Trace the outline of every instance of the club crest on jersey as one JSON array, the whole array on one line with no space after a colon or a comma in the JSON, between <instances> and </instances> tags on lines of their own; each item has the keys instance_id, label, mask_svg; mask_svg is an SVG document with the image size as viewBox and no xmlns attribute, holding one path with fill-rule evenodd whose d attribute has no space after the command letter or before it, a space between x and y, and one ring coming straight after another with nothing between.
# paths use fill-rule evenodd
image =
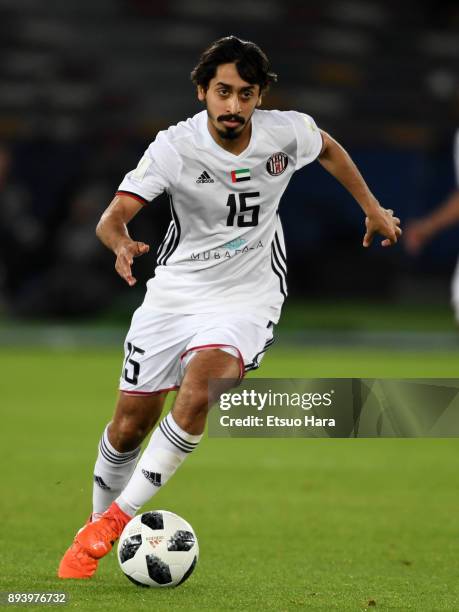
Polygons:
<instances>
[{"instance_id":1,"label":"club crest on jersey","mask_svg":"<svg viewBox=\"0 0 459 612\"><path fill-rule=\"evenodd\" d=\"M289 159L287 155L283 152L278 152L271 155L268 160L266 164L266 169L268 173L272 176L277 176L283 173L287 167Z\"/></svg>"},{"instance_id":2,"label":"club crest on jersey","mask_svg":"<svg viewBox=\"0 0 459 612\"><path fill-rule=\"evenodd\" d=\"M233 183L238 182L246 181L250 180L251 176L250 175L250 169L237 169L239 170L235 170L231 171L231 179Z\"/></svg>"}]
</instances>

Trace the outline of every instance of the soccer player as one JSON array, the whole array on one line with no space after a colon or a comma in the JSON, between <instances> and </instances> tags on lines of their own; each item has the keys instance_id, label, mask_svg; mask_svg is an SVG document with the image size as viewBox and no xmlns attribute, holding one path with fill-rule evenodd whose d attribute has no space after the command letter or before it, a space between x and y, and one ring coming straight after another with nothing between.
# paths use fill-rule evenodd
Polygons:
<instances>
[{"instance_id":1,"label":"soccer player","mask_svg":"<svg viewBox=\"0 0 459 612\"><path fill-rule=\"evenodd\" d=\"M429 214L408 224L404 238L405 249L412 255L417 255L427 242L431 240L439 233L445 229L459 223L459 129L456 133L454 143L454 158L456 181L457 187L449 196L445 201ZM451 285L451 299L457 323L459 324L459 261L457 262Z\"/></svg>"},{"instance_id":2,"label":"soccer player","mask_svg":"<svg viewBox=\"0 0 459 612\"><path fill-rule=\"evenodd\" d=\"M95 573L98 560L109 552L129 519L166 483L201 440L211 399L208 395L208 379L238 380L248 371L257 368L273 339L273 329L287 293L285 245L278 210L280 199L294 172L317 159L353 196L366 215L363 245L368 248L377 232L383 236L382 246L394 245L401 233L398 218L379 204L345 150L332 137L318 128L312 118L302 113L259 110L263 95L276 77L265 54L255 44L230 36L214 42L202 55L191 76L206 110L158 134L134 170L127 174L97 227L97 236L116 256L115 270L132 287L136 282L132 269L134 258L149 252L149 246L130 237L126 224L164 190L169 196L172 220L159 248L154 278L149 279L144 303L135 311L126 339L119 398L113 418L102 434L94 472L93 512L61 560L58 575L62 578L89 578ZM139 460L140 444L158 421L168 392L179 389L172 409L156 428Z\"/></svg>"}]
</instances>

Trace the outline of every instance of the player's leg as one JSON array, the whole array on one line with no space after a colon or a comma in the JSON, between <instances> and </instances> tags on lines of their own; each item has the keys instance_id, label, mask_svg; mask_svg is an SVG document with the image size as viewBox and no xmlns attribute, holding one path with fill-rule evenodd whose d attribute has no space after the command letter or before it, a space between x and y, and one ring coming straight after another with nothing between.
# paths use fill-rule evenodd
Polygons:
<instances>
[{"instance_id":1,"label":"player's leg","mask_svg":"<svg viewBox=\"0 0 459 612\"><path fill-rule=\"evenodd\" d=\"M219 387L219 392L223 392L237 385L242 375L242 363L237 350L231 346L226 349L209 349L201 350L192 355L187 365L181 387L170 413L178 426L184 431L192 435L203 435L209 408L217 398L209 396L209 380L224 379L224 385Z\"/></svg>"},{"instance_id":2,"label":"player's leg","mask_svg":"<svg viewBox=\"0 0 459 612\"><path fill-rule=\"evenodd\" d=\"M204 315L199 317L170 317L162 323L157 335L155 350L160 359L156 360L146 351L137 349L137 359L148 361L150 375L141 377L146 365L142 360L137 368L140 372L139 382L146 391L157 385L158 375L163 374L165 357L177 352L177 364L181 363L186 369L173 410L160 424L152 436L128 484L119 497L96 522L85 526L76 536L75 543L94 561L108 553L124 527L140 506L147 502L172 475L201 439L208 408L208 380L217 378L237 380L248 370L256 368L269 345L273 343L271 322L255 318ZM168 371L167 378L172 385L177 385L181 377L173 367ZM185 334L190 338L181 351L177 351ZM153 321L147 324L151 330ZM163 332L166 327L167 340ZM128 357L126 363L133 363ZM153 369L160 366L160 371Z\"/></svg>"},{"instance_id":3,"label":"player's leg","mask_svg":"<svg viewBox=\"0 0 459 612\"><path fill-rule=\"evenodd\" d=\"M167 392L149 395L129 395L121 391L112 420L106 427L99 442L98 454L94 470L93 497L93 511L92 518L97 517L105 511L124 488L132 475L139 456L141 443L153 428L161 414L167 394Z\"/></svg>"},{"instance_id":4,"label":"player's leg","mask_svg":"<svg viewBox=\"0 0 459 612\"><path fill-rule=\"evenodd\" d=\"M98 518L110 505L127 483L135 467L140 449L140 444L156 423L162 411L167 392L143 396L139 395L127 395L121 391L112 421L106 428L101 439L94 474L93 507L92 517ZM97 560L89 555L78 542L74 541L61 560L57 574L61 578L90 578L97 569Z\"/></svg>"},{"instance_id":5,"label":"player's leg","mask_svg":"<svg viewBox=\"0 0 459 612\"><path fill-rule=\"evenodd\" d=\"M153 312L151 309L140 307L134 314L125 342L125 356L120 383L121 396L112 422L104 434L96 464L95 474L108 486L112 483L117 495L120 486L128 480L134 468L138 455L137 449L141 441L151 428L159 416L166 392L176 386L179 369L177 365L177 356L186 344L188 336L177 324L175 316ZM97 560L89 555L81 546L75 537L73 544L66 552L59 567L58 575L63 578L90 578L96 570ZM106 489L94 490L94 508L96 512L103 509L114 497L113 491ZM167 350L171 345L174 350Z\"/></svg>"},{"instance_id":6,"label":"player's leg","mask_svg":"<svg viewBox=\"0 0 459 612\"><path fill-rule=\"evenodd\" d=\"M141 506L145 503L167 482L184 460L198 445L202 437L209 405L208 386L208 379L230 379L227 385L228 389L239 380L241 369L240 359L219 349L210 349L196 353L188 365L172 411L160 424L153 434L133 473L132 477L120 495L99 520L86 526L76 537L75 541L91 556L98 559L107 554L121 534L123 528ZM175 412L179 422L188 429L183 429L174 417Z\"/></svg>"},{"instance_id":7,"label":"player's leg","mask_svg":"<svg viewBox=\"0 0 459 612\"><path fill-rule=\"evenodd\" d=\"M208 349L197 352L189 362L172 410L162 421L153 434L128 484L116 501L119 507L125 512L133 516L141 506L154 496L158 491L171 477L183 462L197 447L202 437L205 426L208 410L213 398L209 398L208 385L209 379L224 379L228 389L238 383L241 371L240 359L220 349Z\"/></svg>"},{"instance_id":8,"label":"player's leg","mask_svg":"<svg viewBox=\"0 0 459 612\"><path fill-rule=\"evenodd\" d=\"M125 356L120 381L120 395L113 419L104 431L99 444L99 451L94 472L93 499L93 511L96 516L106 510L124 487L131 476L140 453L140 444L153 427L160 416L168 390L175 387L179 373L177 366L177 353L181 350L187 337L177 324L176 317L162 313L153 312L150 308L140 307L134 314L125 342ZM179 348L170 350L170 344L177 343Z\"/></svg>"}]
</instances>

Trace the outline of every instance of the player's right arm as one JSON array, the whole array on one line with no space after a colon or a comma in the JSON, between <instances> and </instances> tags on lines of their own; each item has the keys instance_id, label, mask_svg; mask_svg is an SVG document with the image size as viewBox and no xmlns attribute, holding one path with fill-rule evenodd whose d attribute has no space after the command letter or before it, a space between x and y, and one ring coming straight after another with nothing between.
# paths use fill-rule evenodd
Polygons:
<instances>
[{"instance_id":1,"label":"player's right arm","mask_svg":"<svg viewBox=\"0 0 459 612\"><path fill-rule=\"evenodd\" d=\"M132 240L127 229L127 224L136 216L143 206L138 200L126 195L117 194L102 215L96 229L96 234L103 244L108 248L113 251L116 257L115 268L118 274L131 286L135 285L136 280L132 273L133 259L148 252L150 247L145 243Z\"/></svg>"},{"instance_id":2,"label":"player's right arm","mask_svg":"<svg viewBox=\"0 0 459 612\"><path fill-rule=\"evenodd\" d=\"M404 241L406 249L410 254L415 255L420 251L425 244L441 231L459 222L459 190L456 190L442 205L430 214L424 217L411 222L407 227Z\"/></svg>"}]
</instances>

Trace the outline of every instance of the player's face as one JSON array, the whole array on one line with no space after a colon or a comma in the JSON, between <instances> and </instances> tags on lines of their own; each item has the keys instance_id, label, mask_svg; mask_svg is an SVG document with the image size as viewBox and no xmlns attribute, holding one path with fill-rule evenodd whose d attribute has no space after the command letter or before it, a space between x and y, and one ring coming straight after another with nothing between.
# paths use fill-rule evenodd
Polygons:
<instances>
[{"instance_id":1,"label":"player's face","mask_svg":"<svg viewBox=\"0 0 459 612\"><path fill-rule=\"evenodd\" d=\"M248 83L241 78L234 63L229 63L218 66L215 77L210 81L207 91L198 85L198 100L205 102L211 126L221 138L234 140L243 134L250 124L250 120L255 108L261 104L260 86Z\"/></svg>"}]
</instances>

